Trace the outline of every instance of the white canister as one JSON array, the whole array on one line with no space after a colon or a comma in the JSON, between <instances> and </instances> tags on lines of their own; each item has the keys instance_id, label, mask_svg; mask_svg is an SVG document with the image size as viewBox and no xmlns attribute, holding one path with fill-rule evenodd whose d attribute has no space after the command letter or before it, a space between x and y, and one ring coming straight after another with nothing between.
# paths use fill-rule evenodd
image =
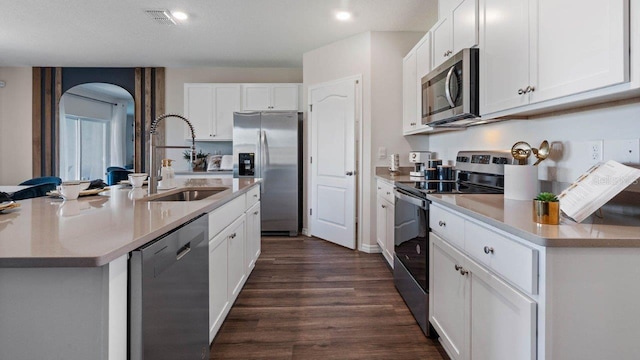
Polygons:
<instances>
[{"instance_id":1,"label":"white canister","mask_svg":"<svg viewBox=\"0 0 640 360\"><path fill-rule=\"evenodd\" d=\"M400 166L399 165L399 154L391 154L389 158L390 162L389 170L393 172L395 172L399 171Z\"/></svg>"},{"instance_id":2,"label":"white canister","mask_svg":"<svg viewBox=\"0 0 640 360\"><path fill-rule=\"evenodd\" d=\"M504 199L521 200L532 200L538 195L539 191L538 170L538 166L518 165L512 165L506 164L504 167Z\"/></svg>"}]
</instances>

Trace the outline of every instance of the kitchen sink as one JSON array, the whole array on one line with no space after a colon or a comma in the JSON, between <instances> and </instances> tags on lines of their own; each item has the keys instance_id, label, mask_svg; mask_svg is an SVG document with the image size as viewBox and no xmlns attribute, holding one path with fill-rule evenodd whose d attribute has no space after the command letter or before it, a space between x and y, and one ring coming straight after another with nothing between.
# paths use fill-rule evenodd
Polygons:
<instances>
[{"instance_id":1,"label":"kitchen sink","mask_svg":"<svg viewBox=\"0 0 640 360\"><path fill-rule=\"evenodd\" d=\"M153 202L160 201L158 202L175 201L195 201L204 199L224 191L228 188L217 188L213 189L209 188L207 189L195 190L193 189L189 190L185 190L160 196L147 200Z\"/></svg>"}]
</instances>

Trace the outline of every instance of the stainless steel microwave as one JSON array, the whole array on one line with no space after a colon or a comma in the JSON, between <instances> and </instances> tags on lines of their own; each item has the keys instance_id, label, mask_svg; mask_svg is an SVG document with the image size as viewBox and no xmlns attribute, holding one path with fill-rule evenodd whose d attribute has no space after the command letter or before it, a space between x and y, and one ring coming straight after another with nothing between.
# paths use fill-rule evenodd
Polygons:
<instances>
[{"instance_id":1,"label":"stainless steel microwave","mask_svg":"<svg viewBox=\"0 0 640 360\"><path fill-rule=\"evenodd\" d=\"M468 126L478 121L479 113L479 56L478 49L464 49L422 78L422 124L437 127L463 127Z\"/></svg>"}]
</instances>

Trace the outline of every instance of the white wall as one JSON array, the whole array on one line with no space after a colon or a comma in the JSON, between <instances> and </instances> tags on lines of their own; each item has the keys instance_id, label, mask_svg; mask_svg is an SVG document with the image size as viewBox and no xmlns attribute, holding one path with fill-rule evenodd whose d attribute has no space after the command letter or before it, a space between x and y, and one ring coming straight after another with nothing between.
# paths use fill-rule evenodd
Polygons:
<instances>
[{"instance_id":1,"label":"white wall","mask_svg":"<svg viewBox=\"0 0 640 360\"><path fill-rule=\"evenodd\" d=\"M589 157L587 140L604 140L604 160L612 158L618 160L613 152L612 140L640 139L640 98L550 114L527 120L514 120L469 128L464 131L435 134L427 136L418 136L419 140L427 144L429 150L437 152L440 158L454 161L458 150L510 149L515 142L521 140L527 141L531 146L536 147L546 138L553 146L550 158L540 164L539 179L560 182L571 182L594 163ZM636 155L640 149L636 149Z\"/></svg>"},{"instance_id":2,"label":"white wall","mask_svg":"<svg viewBox=\"0 0 640 360\"><path fill-rule=\"evenodd\" d=\"M417 32L366 32L305 53L303 59L305 109L308 104L307 92L309 86L357 75L362 75L363 110L362 115L362 142L363 162L360 167L362 183L360 185L363 196L359 229L361 242L358 247L365 249L375 247L375 215L371 211L376 200L375 185L375 165L387 165L387 158L379 159L377 155L379 146L385 147L388 154L407 152L411 149L408 141L401 135L402 121L402 59L406 54L424 34ZM304 191L304 213L308 214L309 205L307 201L310 179L306 180ZM305 148L305 173L309 174L308 167L309 145L307 141ZM308 124L305 117L305 139L308 139ZM303 218L303 227L308 228L308 217Z\"/></svg>"},{"instance_id":3,"label":"white wall","mask_svg":"<svg viewBox=\"0 0 640 360\"><path fill-rule=\"evenodd\" d=\"M167 113L184 114L184 83L302 83L302 68L237 68L215 67L202 67L200 68L166 68L165 72L166 80L165 85L166 97L165 104ZM187 144L184 137L185 132L183 123L176 119L167 119L165 124L167 145ZM167 150L167 156L177 161L172 165L176 171L186 170L186 162L182 161L182 150Z\"/></svg>"},{"instance_id":4,"label":"white wall","mask_svg":"<svg viewBox=\"0 0 640 360\"><path fill-rule=\"evenodd\" d=\"M0 80L6 81L6 87L0 89L0 185L14 185L32 177L32 67L0 67Z\"/></svg>"}]
</instances>

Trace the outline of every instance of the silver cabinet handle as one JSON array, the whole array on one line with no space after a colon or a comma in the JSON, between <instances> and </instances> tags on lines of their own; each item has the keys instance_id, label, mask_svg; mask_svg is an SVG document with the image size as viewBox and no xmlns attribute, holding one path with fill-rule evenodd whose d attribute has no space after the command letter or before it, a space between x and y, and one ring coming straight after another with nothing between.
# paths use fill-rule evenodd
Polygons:
<instances>
[{"instance_id":1,"label":"silver cabinet handle","mask_svg":"<svg viewBox=\"0 0 640 360\"><path fill-rule=\"evenodd\" d=\"M355 171L348 171L344 174L347 176L353 176L355 173Z\"/></svg>"},{"instance_id":2,"label":"silver cabinet handle","mask_svg":"<svg viewBox=\"0 0 640 360\"><path fill-rule=\"evenodd\" d=\"M259 196L256 194L254 194L253 197L256 198Z\"/></svg>"},{"instance_id":3,"label":"silver cabinet handle","mask_svg":"<svg viewBox=\"0 0 640 360\"><path fill-rule=\"evenodd\" d=\"M463 276L468 274L468 271L463 268L460 269L460 274L463 275Z\"/></svg>"},{"instance_id":4,"label":"silver cabinet handle","mask_svg":"<svg viewBox=\"0 0 640 360\"><path fill-rule=\"evenodd\" d=\"M256 211L252 214L257 215L259 214L259 211Z\"/></svg>"},{"instance_id":5,"label":"silver cabinet handle","mask_svg":"<svg viewBox=\"0 0 640 360\"><path fill-rule=\"evenodd\" d=\"M527 93L535 91L535 87L531 86L528 86L526 90Z\"/></svg>"},{"instance_id":6,"label":"silver cabinet handle","mask_svg":"<svg viewBox=\"0 0 640 360\"><path fill-rule=\"evenodd\" d=\"M377 187L378 190L381 190L381 187Z\"/></svg>"},{"instance_id":7,"label":"silver cabinet handle","mask_svg":"<svg viewBox=\"0 0 640 360\"><path fill-rule=\"evenodd\" d=\"M456 271L460 271L462 268L463 267L457 264L455 264L454 267Z\"/></svg>"},{"instance_id":8,"label":"silver cabinet handle","mask_svg":"<svg viewBox=\"0 0 640 360\"><path fill-rule=\"evenodd\" d=\"M522 89L518 89L517 94L519 95L523 95L525 92L526 91Z\"/></svg>"},{"instance_id":9,"label":"silver cabinet handle","mask_svg":"<svg viewBox=\"0 0 640 360\"><path fill-rule=\"evenodd\" d=\"M234 239L235 238L237 234L235 233L231 234L229 237L230 239Z\"/></svg>"},{"instance_id":10,"label":"silver cabinet handle","mask_svg":"<svg viewBox=\"0 0 640 360\"><path fill-rule=\"evenodd\" d=\"M380 206L383 208L384 210L386 207L384 204Z\"/></svg>"},{"instance_id":11,"label":"silver cabinet handle","mask_svg":"<svg viewBox=\"0 0 640 360\"><path fill-rule=\"evenodd\" d=\"M445 227L446 225L447 224L443 221L439 221L438 224L440 227Z\"/></svg>"},{"instance_id":12,"label":"silver cabinet handle","mask_svg":"<svg viewBox=\"0 0 640 360\"><path fill-rule=\"evenodd\" d=\"M494 253L494 249L492 247L486 246L485 245L484 250L483 248L485 254L490 254Z\"/></svg>"}]
</instances>

